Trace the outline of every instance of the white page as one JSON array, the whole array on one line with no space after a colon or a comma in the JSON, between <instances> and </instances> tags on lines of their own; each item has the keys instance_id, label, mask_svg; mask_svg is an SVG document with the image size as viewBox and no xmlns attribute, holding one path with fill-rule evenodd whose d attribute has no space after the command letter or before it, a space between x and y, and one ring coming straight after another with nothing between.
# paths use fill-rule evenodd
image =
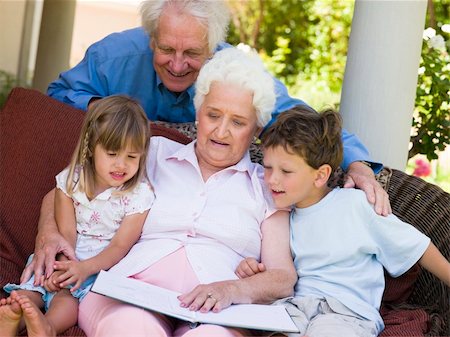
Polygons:
<instances>
[{"instance_id":1,"label":"white page","mask_svg":"<svg viewBox=\"0 0 450 337\"><path fill-rule=\"evenodd\" d=\"M153 310L159 312L184 320L195 322L207 323L263 330L291 332L298 332L297 328L291 319L283 306L248 304L233 305L217 313L210 312L206 313L194 312L180 306L177 297L179 293L152 285L138 280L128 278L109 272L101 271L98 276L91 290L94 292L108 296L143 308Z\"/></svg>"}]
</instances>

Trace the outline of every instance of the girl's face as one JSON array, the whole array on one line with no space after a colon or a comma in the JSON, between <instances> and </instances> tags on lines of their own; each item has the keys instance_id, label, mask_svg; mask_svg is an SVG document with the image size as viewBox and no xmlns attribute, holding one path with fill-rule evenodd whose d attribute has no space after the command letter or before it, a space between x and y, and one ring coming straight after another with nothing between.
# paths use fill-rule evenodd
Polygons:
<instances>
[{"instance_id":1,"label":"girl's face","mask_svg":"<svg viewBox=\"0 0 450 337\"><path fill-rule=\"evenodd\" d=\"M96 195L111 187L119 187L132 178L138 172L141 155L141 152L136 152L131 146L127 146L126 148L119 151L107 151L102 145L97 144L94 151L95 184L95 195Z\"/></svg>"}]
</instances>

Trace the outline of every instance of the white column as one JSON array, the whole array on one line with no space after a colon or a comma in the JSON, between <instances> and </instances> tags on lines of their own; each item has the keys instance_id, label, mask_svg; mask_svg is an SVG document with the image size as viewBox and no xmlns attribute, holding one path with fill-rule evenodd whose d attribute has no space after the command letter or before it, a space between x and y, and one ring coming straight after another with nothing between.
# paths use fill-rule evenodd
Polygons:
<instances>
[{"instance_id":1,"label":"white column","mask_svg":"<svg viewBox=\"0 0 450 337\"><path fill-rule=\"evenodd\" d=\"M389 1L383 0L356 0L343 85L340 110L344 120L344 125L347 130L358 135L369 150L374 160L379 161L390 167L404 170L406 165L420 58L423 31L427 4L426 0Z\"/></svg>"},{"instance_id":2,"label":"white column","mask_svg":"<svg viewBox=\"0 0 450 337\"><path fill-rule=\"evenodd\" d=\"M69 68L69 64L75 12L76 0L44 0L38 48L37 53L35 71L33 82L33 87L45 93L49 83L58 77L59 73Z\"/></svg>"}]
</instances>

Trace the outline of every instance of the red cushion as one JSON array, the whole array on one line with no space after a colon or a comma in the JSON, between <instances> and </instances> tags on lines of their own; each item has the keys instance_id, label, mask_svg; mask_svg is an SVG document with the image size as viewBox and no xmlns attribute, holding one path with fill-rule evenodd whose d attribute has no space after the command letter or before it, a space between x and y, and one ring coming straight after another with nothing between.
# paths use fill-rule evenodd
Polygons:
<instances>
[{"instance_id":1,"label":"red cushion","mask_svg":"<svg viewBox=\"0 0 450 337\"><path fill-rule=\"evenodd\" d=\"M412 293L416 281L421 271L420 266L416 263L411 269L402 275L396 278L394 278L385 273L385 281L386 283L382 301L386 304L395 305L403 303L407 300Z\"/></svg>"}]
</instances>

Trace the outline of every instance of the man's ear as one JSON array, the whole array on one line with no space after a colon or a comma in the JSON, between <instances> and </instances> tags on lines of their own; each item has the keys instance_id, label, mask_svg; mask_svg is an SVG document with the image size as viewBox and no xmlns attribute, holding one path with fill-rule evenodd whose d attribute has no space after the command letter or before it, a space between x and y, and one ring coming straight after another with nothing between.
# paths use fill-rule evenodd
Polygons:
<instances>
[{"instance_id":1,"label":"man's ear","mask_svg":"<svg viewBox=\"0 0 450 337\"><path fill-rule=\"evenodd\" d=\"M154 38L151 38L150 45L149 45L152 50L154 51L156 46L156 42L155 42Z\"/></svg>"},{"instance_id":2,"label":"man's ear","mask_svg":"<svg viewBox=\"0 0 450 337\"><path fill-rule=\"evenodd\" d=\"M323 164L317 169L316 174L315 186L317 187L321 187L327 184L328 181L331 174L332 170L331 166L327 164Z\"/></svg>"}]
</instances>

